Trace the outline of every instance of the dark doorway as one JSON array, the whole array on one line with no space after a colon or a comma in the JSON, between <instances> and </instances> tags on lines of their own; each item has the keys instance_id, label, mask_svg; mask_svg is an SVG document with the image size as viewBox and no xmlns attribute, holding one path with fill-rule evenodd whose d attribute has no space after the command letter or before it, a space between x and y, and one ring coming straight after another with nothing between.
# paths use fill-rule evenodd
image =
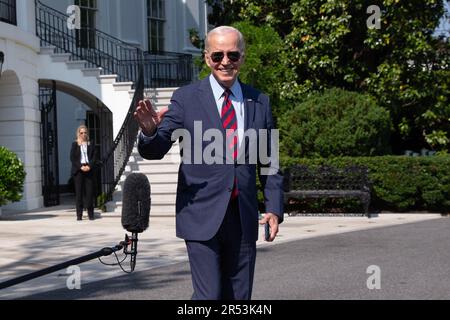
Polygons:
<instances>
[{"instance_id":1,"label":"dark doorway","mask_svg":"<svg viewBox=\"0 0 450 320\"><path fill-rule=\"evenodd\" d=\"M53 206L61 204L61 196L64 194L70 194L74 193L72 178L60 185L60 165L59 161L60 151L58 147L58 140L65 141L63 136L58 139L58 116L57 111L64 113L65 108L58 108L57 103L57 92L60 91L70 95L69 91L64 87L54 81L41 81L39 89L39 100L41 115L41 135L42 191L44 199L44 207ZM86 111L84 124L88 127L91 143L95 144L97 157L95 164L96 179L95 198L102 193L103 184L107 184L114 180L114 169L113 164L107 167L102 162L112 150L114 142L113 137L113 116L111 112L102 102L97 99L80 98L74 97L84 103L84 105L91 109ZM72 132L63 129L59 134L69 134L71 137ZM59 125L64 127L64 122Z\"/></svg>"},{"instance_id":2,"label":"dark doorway","mask_svg":"<svg viewBox=\"0 0 450 320\"><path fill-rule=\"evenodd\" d=\"M102 181L108 181L114 178L114 168L106 168L102 162L102 159L106 158L108 152L112 150L113 143L112 114L101 102L97 100L97 106L95 111L87 111L86 116L86 125L89 131L89 135L91 143L94 143L96 150L97 157L95 167L96 184L95 185L95 192L96 206L97 204L97 198L102 192Z\"/></svg>"},{"instance_id":3,"label":"dark doorway","mask_svg":"<svg viewBox=\"0 0 450 320\"><path fill-rule=\"evenodd\" d=\"M58 151L57 118L56 84L53 80L51 88L39 86L39 102L41 114L41 129L42 183L42 189L44 201L44 207L60 205L59 174Z\"/></svg>"}]
</instances>

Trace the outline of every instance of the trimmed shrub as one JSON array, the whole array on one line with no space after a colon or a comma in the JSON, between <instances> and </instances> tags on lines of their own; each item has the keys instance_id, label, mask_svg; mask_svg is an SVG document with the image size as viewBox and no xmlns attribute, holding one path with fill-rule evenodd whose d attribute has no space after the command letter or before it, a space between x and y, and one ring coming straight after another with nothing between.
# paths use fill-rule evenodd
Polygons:
<instances>
[{"instance_id":1,"label":"trimmed shrub","mask_svg":"<svg viewBox=\"0 0 450 320\"><path fill-rule=\"evenodd\" d=\"M10 201L13 202L18 201L22 198L23 186L24 182L26 173L25 174L23 163L18 159L17 155L6 148L0 145L0 206L6 204Z\"/></svg>"},{"instance_id":2,"label":"trimmed shrub","mask_svg":"<svg viewBox=\"0 0 450 320\"><path fill-rule=\"evenodd\" d=\"M378 106L370 96L335 88L312 96L283 115L279 119L279 126L281 133L281 146L280 150L283 155L295 158L309 157L364 156L384 155L390 153L389 142L391 123L389 112L383 108Z\"/></svg>"},{"instance_id":3,"label":"trimmed shrub","mask_svg":"<svg viewBox=\"0 0 450 320\"><path fill-rule=\"evenodd\" d=\"M448 155L424 157L392 156L364 157L342 157L326 159L284 159L283 168L295 164L301 164L314 166L325 165L340 167L351 165L359 165L366 166L369 171L369 178L372 186L371 207L380 210L388 210L400 212L410 210L424 210L445 213L450 212L450 159Z\"/></svg>"}]
</instances>

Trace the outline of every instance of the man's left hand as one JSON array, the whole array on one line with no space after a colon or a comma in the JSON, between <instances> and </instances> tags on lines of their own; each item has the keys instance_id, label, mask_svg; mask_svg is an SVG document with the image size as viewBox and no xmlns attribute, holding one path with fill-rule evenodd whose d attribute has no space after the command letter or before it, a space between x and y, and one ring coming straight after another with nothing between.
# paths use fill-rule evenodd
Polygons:
<instances>
[{"instance_id":1,"label":"man's left hand","mask_svg":"<svg viewBox=\"0 0 450 320\"><path fill-rule=\"evenodd\" d=\"M279 223L278 220L278 216L272 213L266 213L263 218L258 223L263 225L267 222L269 223L270 229L271 230L269 239L266 241L271 242L275 239L279 229L278 228Z\"/></svg>"}]
</instances>

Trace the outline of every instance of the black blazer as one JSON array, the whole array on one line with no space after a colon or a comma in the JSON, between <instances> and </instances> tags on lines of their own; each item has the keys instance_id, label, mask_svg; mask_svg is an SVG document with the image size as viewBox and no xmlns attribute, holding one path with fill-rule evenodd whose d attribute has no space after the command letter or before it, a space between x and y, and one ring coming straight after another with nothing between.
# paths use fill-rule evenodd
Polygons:
<instances>
[{"instance_id":1,"label":"black blazer","mask_svg":"<svg viewBox=\"0 0 450 320\"><path fill-rule=\"evenodd\" d=\"M72 164L71 171L72 176L74 176L80 169L81 171L81 149L77 142L75 140L72 144L70 155L70 159ZM87 150L89 160L89 164L92 171L94 168L94 166L96 162L96 152L95 147L93 144L89 144Z\"/></svg>"}]
</instances>

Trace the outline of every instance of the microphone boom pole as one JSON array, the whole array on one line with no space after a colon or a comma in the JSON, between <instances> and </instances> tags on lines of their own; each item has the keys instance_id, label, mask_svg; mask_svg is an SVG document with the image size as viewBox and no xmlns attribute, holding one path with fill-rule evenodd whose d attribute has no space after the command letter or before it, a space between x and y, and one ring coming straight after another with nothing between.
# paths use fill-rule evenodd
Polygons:
<instances>
[{"instance_id":1,"label":"microphone boom pole","mask_svg":"<svg viewBox=\"0 0 450 320\"><path fill-rule=\"evenodd\" d=\"M0 283L0 289L8 288L9 287L40 277L71 266L80 264L90 260L104 256L108 256L115 252L120 250L124 247L122 243L112 247L106 247L98 251L75 259L56 265L22 276Z\"/></svg>"},{"instance_id":2,"label":"microphone boom pole","mask_svg":"<svg viewBox=\"0 0 450 320\"><path fill-rule=\"evenodd\" d=\"M151 204L150 187L149 181L145 175L141 173L131 173L125 180L123 190L122 225L127 231L132 233L131 240L126 234L125 240L113 247L106 247L96 252L47 268L22 276L0 283L0 289L2 289L46 275L73 265L77 265L90 260L110 255L119 250L124 249L124 254L131 255L131 272L135 269L137 252L138 233L142 232L148 228L150 208ZM131 248L128 250L129 244Z\"/></svg>"},{"instance_id":3,"label":"microphone boom pole","mask_svg":"<svg viewBox=\"0 0 450 320\"><path fill-rule=\"evenodd\" d=\"M130 263L131 271L134 271L136 263L136 257L138 252L137 251L138 233L134 232L133 232L130 240L131 242L131 251L126 253L132 254L131 255L131 258Z\"/></svg>"}]
</instances>

